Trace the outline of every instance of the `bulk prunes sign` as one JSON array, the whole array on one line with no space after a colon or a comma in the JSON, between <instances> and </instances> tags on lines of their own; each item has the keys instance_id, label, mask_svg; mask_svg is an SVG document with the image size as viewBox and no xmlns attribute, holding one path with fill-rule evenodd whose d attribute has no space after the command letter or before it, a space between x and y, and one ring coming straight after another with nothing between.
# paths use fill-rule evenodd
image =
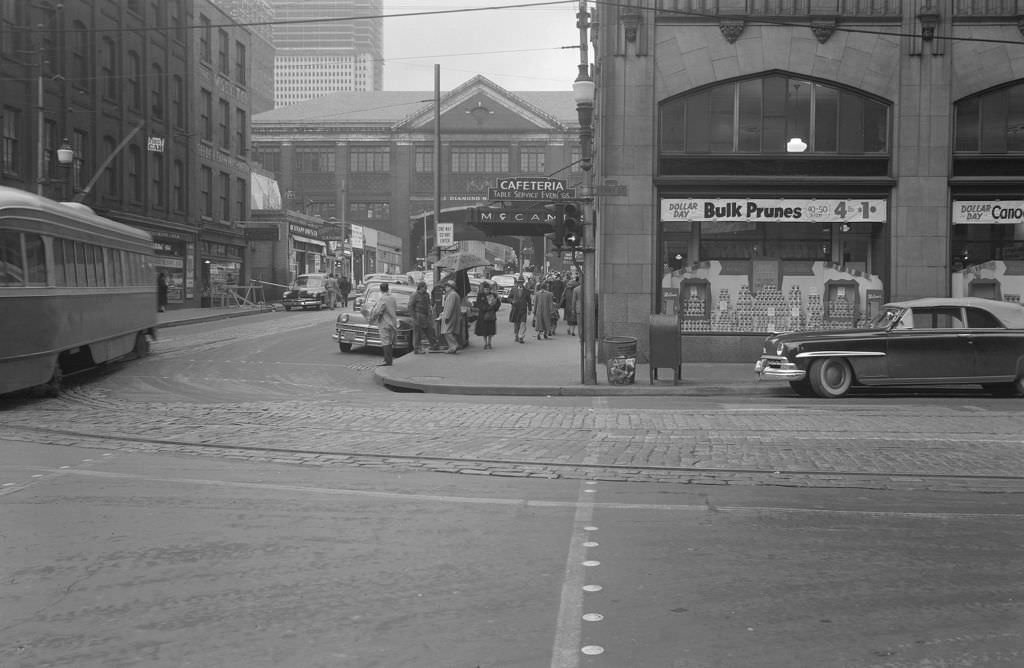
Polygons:
<instances>
[{"instance_id":1,"label":"bulk prunes sign","mask_svg":"<svg viewBox=\"0 0 1024 668\"><path fill-rule=\"evenodd\" d=\"M675 221L692 221L696 222L715 221L782 222L846 222L885 222L887 218L887 201L882 199L849 200L843 199L795 199L725 198L705 199L701 198L673 199L661 199L661 218L662 222Z\"/></svg>"}]
</instances>

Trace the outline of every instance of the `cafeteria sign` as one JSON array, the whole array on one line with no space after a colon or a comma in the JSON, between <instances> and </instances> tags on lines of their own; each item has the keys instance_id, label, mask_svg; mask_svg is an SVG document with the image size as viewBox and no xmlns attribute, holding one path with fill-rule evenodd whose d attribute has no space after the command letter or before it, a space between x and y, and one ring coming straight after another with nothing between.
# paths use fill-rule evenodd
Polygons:
<instances>
[{"instance_id":1,"label":"cafeteria sign","mask_svg":"<svg viewBox=\"0 0 1024 668\"><path fill-rule=\"evenodd\" d=\"M1024 223L1024 201L1020 200L971 201L953 200L952 220L953 224L1011 224Z\"/></svg>"},{"instance_id":2,"label":"cafeteria sign","mask_svg":"<svg viewBox=\"0 0 1024 668\"><path fill-rule=\"evenodd\" d=\"M673 199L661 199L661 222L682 221L705 222L719 221L844 223L863 222L883 223L887 218L887 202L883 199L850 200L842 199L785 199L725 198L705 199L701 198Z\"/></svg>"}]
</instances>

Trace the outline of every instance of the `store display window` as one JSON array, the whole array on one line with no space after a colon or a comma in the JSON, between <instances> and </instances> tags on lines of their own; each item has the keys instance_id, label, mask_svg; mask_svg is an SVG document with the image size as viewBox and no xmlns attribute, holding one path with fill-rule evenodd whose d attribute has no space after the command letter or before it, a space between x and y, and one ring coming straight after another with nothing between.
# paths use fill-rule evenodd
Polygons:
<instances>
[{"instance_id":1,"label":"store display window","mask_svg":"<svg viewBox=\"0 0 1024 668\"><path fill-rule=\"evenodd\" d=\"M663 260L659 302L663 313L679 315L682 331L742 333L831 328L837 329L866 326L885 289L886 262L884 224L877 223L713 221L665 221L661 224L660 251Z\"/></svg>"}]
</instances>

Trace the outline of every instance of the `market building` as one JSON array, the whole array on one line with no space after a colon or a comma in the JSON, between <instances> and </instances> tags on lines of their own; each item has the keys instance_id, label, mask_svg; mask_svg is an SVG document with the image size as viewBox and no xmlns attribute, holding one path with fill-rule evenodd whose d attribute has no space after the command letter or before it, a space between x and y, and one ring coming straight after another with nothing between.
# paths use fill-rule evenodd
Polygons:
<instances>
[{"instance_id":1,"label":"market building","mask_svg":"<svg viewBox=\"0 0 1024 668\"><path fill-rule=\"evenodd\" d=\"M702 0L639 0L596 8L591 38L595 51L595 181L626 185L626 196L595 198L599 336L635 336L644 350L652 313L679 317L684 360L753 360L766 331L861 326L887 301L914 297L973 295L1016 301L1024 294L1024 164L1024 43L1017 2L970 3L947 0L881 0L874 2L709 2Z\"/></svg>"},{"instance_id":2,"label":"market building","mask_svg":"<svg viewBox=\"0 0 1024 668\"><path fill-rule=\"evenodd\" d=\"M252 120L253 159L279 183L286 209L336 222L350 241L352 276L356 279L364 273L418 269L426 258L435 258L437 249L434 221L434 167L435 109L430 91L354 91L338 93L258 114ZM488 197L499 179L523 175L532 178L556 176L572 184L581 180L577 117L571 91L508 91L479 75L440 95L440 221L454 224L454 242L492 240L519 251L518 257L529 254L538 265L545 252L543 230L536 226L509 227L501 234L489 235L470 225L467 210L495 203ZM543 213L543 201L529 203L537 213ZM366 227L366 234L352 233ZM365 242L369 251L358 246Z\"/></svg>"}]
</instances>

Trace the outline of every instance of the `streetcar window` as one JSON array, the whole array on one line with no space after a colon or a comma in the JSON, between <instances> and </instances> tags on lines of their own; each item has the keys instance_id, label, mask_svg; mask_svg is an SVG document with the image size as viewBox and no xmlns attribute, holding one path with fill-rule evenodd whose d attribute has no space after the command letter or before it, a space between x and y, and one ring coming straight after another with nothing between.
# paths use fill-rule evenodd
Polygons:
<instances>
[{"instance_id":1,"label":"streetcar window","mask_svg":"<svg viewBox=\"0 0 1024 668\"><path fill-rule=\"evenodd\" d=\"M55 284L59 287L65 287L68 285L66 261L64 254L64 240L60 239L53 239L53 245Z\"/></svg>"},{"instance_id":2,"label":"streetcar window","mask_svg":"<svg viewBox=\"0 0 1024 668\"><path fill-rule=\"evenodd\" d=\"M28 284L33 285L47 285L47 273L45 255L45 249L42 237L37 234L32 234L26 233L24 236L24 242L27 277Z\"/></svg>"},{"instance_id":3,"label":"streetcar window","mask_svg":"<svg viewBox=\"0 0 1024 668\"><path fill-rule=\"evenodd\" d=\"M117 249L114 263L117 283L120 286L124 286L128 284L126 279L124 265L125 259L125 253Z\"/></svg>"},{"instance_id":4,"label":"streetcar window","mask_svg":"<svg viewBox=\"0 0 1024 668\"><path fill-rule=\"evenodd\" d=\"M94 286L103 286L105 282L102 253L101 247L90 244L87 251L90 284Z\"/></svg>"},{"instance_id":5,"label":"streetcar window","mask_svg":"<svg viewBox=\"0 0 1024 668\"><path fill-rule=\"evenodd\" d=\"M24 271L22 261L21 238L18 232L11 230L0 230L0 284L7 285L19 285L23 283L24 277Z\"/></svg>"},{"instance_id":6,"label":"streetcar window","mask_svg":"<svg viewBox=\"0 0 1024 668\"><path fill-rule=\"evenodd\" d=\"M74 251L76 271L76 285L82 287L87 286L88 282L86 268L86 252L85 245L78 242L74 242Z\"/></svg>"}]
</instances>

